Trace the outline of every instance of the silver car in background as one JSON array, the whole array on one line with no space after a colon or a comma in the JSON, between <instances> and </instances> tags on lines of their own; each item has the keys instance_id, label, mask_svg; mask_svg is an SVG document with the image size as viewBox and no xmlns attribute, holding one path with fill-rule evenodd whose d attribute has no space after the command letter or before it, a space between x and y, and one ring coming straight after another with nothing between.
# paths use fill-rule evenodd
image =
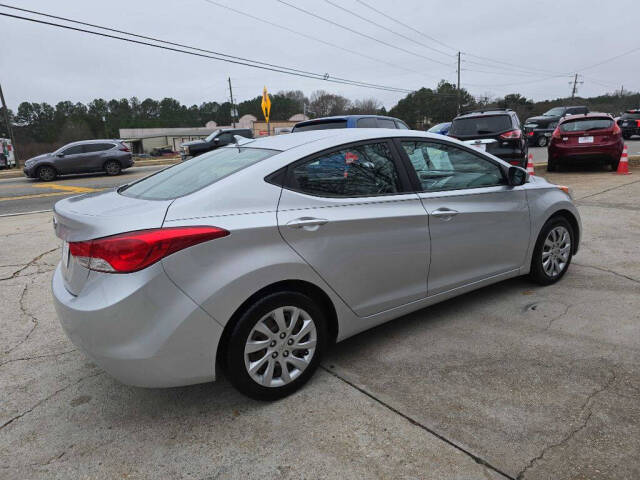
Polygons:
<instances>
[{"instance_id":1,"label":"silver car in background","mask_svg":"<svg viewBox=\"0 0 640 480\"><path fill-rule=\"evenodd\" d=\"M239 141L115 190L79 196L57 202L54 211L55 230L63 241L62 260L54 274L52 288L58 315L69 338L108 372L126 384L150 387L165 387L212 381L219 367L239 390L256 399L276 399L295 391L309 379L329 345L387 321L469 291L527 273L540 284L553 284L565 274L580 240L581 220L566 187L559 187L456 140L417 131L381 129L335 129Z\"/></svg>"}]
</instances>

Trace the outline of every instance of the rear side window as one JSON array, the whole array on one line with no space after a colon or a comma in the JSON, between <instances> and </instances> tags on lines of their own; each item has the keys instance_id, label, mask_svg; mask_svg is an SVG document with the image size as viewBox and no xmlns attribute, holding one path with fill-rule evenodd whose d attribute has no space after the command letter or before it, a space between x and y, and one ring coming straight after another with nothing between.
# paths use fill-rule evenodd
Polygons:
<instances>
[{"instance_id":1,"label":"rear side window","mask_svg":"<svg viewBox=\"0 0 640 480\"><path fill-rule=\"evenodd\" d=\"M339 121L324 122L320 122L304 125L297 126L292 130L295 132L317 130L347 128L347 120L341 120Z\"/></svg>"},{"instance_id":2,"label":"rear side window","mask_svg":"<svg viewBox=\"0 0 640 480\"><path fill-rule=\"evenodd\" d=\"M292 188L313 195L339 197L371 196L396 193L400 191L399 178L391 153L386 143L376 143L340 149L314 158L292 167L291 172L293 183Z\"/></svg>"},{"instance_id":3,"label":"rear side window","mask_svg":"<svg viewBox=\"0 0 640 480\"><path fill-rule=\"evenodd\" d=\"M613 127L613 120L607 119L589 118L591 119L586 119L569 121L565 122L560 125L560 131L565 132L569 132L584 131L606 129Z\"/></svg>"},{"instance_id":4,"label":"rear side window","mask_svg":"<svg viewBox=\"0 0 640 480\"><path fill-rule=\"evenodd\" d=\"M396 128L401 129L409 129L409 128L404 122L400 121L396 121Z\"/></svg>"},{"instance_id":5,"label":"rear side window","mask_svg":"<svg viewBox=\"0 0 640 480\"><path fill-rule=\"evenodd\" d=\"M276 150L229 147L217 149L172 167L168 168L119 190L121 194L131 197L152 200L165 200L177 198L197 191L227 176L278 153Z\"/></svg>"},{"instance_id":6,"label":"rear side window","mask_svg":"<svg viewBox=\"0 0 640 480\"><path fill-rule=\"evenodd\" d=\"M84 151L87 152L94 152L105 151L110 149L114 147L114 144L106 143L97 143L95 144L88 144L84 145Z\"/></svg>"},{"instance_id":7,"label":"rear side window","mask_svg":"<svg viewBox=\"0 0 640 480\"><path fill-rule=\"evenodd\" d=\"M396 128L395 124L393 120L387 119L378 118L377 120L379 128L389 128L394 129Z\"/></svg>"},{"instance_id":8,"label":"rear side window","mask_svg":"<svg viewBox=\"0 0 640 480\"><path fill-rule=\"evenodd\" d=\"M377 123L375 118L362 118L357 120L357 127L360 128L378 128L378 123Z\"/></svg>"},{"instance_id":9,"label":"rear side window","mask_svg":"<svg viewBox=\"0 0 640 480\"><path fill-rule=\"evenodd\" d=\"M512 121L510 115L495 115L493 116L481 116L455 119L452 124L450 133L457 135L464 136L482 135L489 134L500 133L512 129Z\"/></svg>"}]
</instances>

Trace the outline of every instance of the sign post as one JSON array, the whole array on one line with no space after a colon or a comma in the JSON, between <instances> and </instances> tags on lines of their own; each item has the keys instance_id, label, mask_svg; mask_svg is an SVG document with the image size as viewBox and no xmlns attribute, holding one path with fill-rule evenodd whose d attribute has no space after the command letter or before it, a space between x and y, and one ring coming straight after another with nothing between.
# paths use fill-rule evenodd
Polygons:
<instances>
[{"instance_id":1,"label":"sign post","mask_svg":"<svg viewBox=\"0 0 640 480\"><path fill-rule=\"evenodd\" d=\"M267 90L266 85L263 90L262 100L261 105L263 114L265 118L267 125L267 134L270 135L270 125L269 118L270 114L271 102Z\"/></svg>"}]
</instances>

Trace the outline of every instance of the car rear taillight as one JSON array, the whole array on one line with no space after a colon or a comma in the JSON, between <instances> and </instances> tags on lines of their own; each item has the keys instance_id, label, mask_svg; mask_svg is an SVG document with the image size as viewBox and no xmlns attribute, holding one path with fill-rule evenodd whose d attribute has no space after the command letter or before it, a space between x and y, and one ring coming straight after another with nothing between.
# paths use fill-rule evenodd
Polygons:
<instances>
[{"instance_id":1,"label":"car rear taillight","mask_svg":"<svg viewBox=\"0 0 640 480\"><path fill-rule=\"evenodd\" d=\"M617 125L619 124L614 123L613 132L611 133L615 136L616 135L620 135L621 133L621 128Z\"/></svg>"},{"instance_id":2,"label":"car rear taillight","mask_svg":"<svg viewBox=\"0 0 640 480\"><path fill-rule=\"evenodd\" d=\"M532 136L534 135L534 131L531 131L527 133L528 136Z\"/></svg>"},{"instance_id":3,"label":"car rear taillight","mask_svg":"<svg viewBox=\"0 0 640 480\"><path fill-rule=\"evenodd\" d=\"M504 133L500 135L501 140L502 139L516 139L521 138L522 133L520 129L516 129Z\"/></svg>"},{"instance_id":4,"label":"car rear taillight","mask_svg":"<svg viewBox=\"0 0 640 480\"><path fill-rule=\"evenodd\" d=\"M228 231L217 227L201 226L192 226L188 227L175 227L136 231L116 235L87 241L69 243L70 254L83 266L91 270L112 273L129 273L141 270L171 254L197 244L229 235Z\"/></svg>"},{"instance_id":5,"label":"car rear taillight","mask_svg":"<svg viewBox=\"0 0 640 480\"><path fill-rule=\"evenodd\" d=\"M128 146L124 144L121 144L120 148L119 146L119 150L126 152L130 152L130 150Z\"/></svg>"},{"instance_id":6,"label":"car rear taillight","mask_svg":"<svg viewBox=\"0 0 640 480\"><path fill-rule=\"evenodd\" d=\"M560 139L561 136L560 131L558 126L553 132L552 135L552 139Z\"/></svg>"}]
</instances>

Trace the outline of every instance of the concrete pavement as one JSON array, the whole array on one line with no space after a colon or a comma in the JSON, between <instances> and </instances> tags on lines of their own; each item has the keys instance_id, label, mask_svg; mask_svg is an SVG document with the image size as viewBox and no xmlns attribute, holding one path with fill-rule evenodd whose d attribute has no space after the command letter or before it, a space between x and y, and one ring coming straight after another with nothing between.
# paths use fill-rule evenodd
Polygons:
<instances>
[{"instance_id":1,"label":"concrete pavement","mask_svg":"<svg viewBox=\"0 0 640 480\"><path fill-rule=\"evenodd\" d=\"M549 174L550 181L571 186L583 217L584 239L566 278L552 287L539 287L522 278L500 283L404 317L336 345L328 354L319 372L301 392L277 403L257 403L236 393L226 381L183 388L148 390L124 386L111 379L67 341L54 315L48 285L60 253L48 213L0 218L0 287L0 435L0 478L249 478L554 479L640 479L640 285L640 172L624 177L595 169Z\"/></svg>"}]
</instances>

